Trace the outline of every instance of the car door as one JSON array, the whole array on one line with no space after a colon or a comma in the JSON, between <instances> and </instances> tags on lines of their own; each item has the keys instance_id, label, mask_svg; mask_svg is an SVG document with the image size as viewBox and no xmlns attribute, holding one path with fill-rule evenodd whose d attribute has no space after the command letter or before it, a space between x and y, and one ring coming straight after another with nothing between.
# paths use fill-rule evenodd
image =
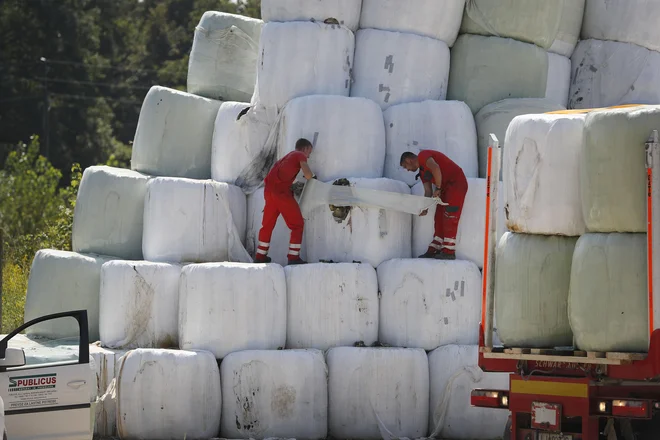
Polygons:
<instances>
[{"instance_id":1,"label":"car door","mask_svg":"<svg viewBox=\"0 0 660 440\"><path fill-rule=\"evenodd\" d=\"M31 321L15 330L0 341L0 395L4 402L6 431L8 440L25 440L30 439L51 440L90 440L92 436L90 424L90 387L92 387L90 370L87 313L83 310L44 316ZM48 335L58 331L65 331L66 335L56 339L39 336L43 329L49 329Z\"/></svg>"}]
</instances>

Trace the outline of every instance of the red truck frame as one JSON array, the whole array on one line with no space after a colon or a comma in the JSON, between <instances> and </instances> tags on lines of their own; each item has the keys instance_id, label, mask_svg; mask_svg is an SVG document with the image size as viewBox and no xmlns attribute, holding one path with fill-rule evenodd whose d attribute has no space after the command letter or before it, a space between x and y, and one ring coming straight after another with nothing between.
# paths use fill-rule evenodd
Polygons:
<instances>
[{"instance_id":1,"label":"red truck frame","mask_svg":"<svg viewBox=\"0 0 660 440\"><path fill-rule=\"evenodd\" d=\"M645 145L647 180L647 234L649 325L649 348L647 353L586 352L574 349L536 349L493 346L493 331L497 196L500 170L501 152L497 138L491 134L488 153L485 243L484 252L482 311L480 328L478 365L484 372L510 373L509 390L474 389L471 394L471 406L509 410L510 416L504 434L504 440L660 440L660 329L655 330L654 320L660 320L653 312L653 284L660 268L654 258L653 249L657 249L660 232L655 230L660 224L655 220L660 214L660 145L658 141L658 131L654 130Z\"/></svg>"}]
</instances>

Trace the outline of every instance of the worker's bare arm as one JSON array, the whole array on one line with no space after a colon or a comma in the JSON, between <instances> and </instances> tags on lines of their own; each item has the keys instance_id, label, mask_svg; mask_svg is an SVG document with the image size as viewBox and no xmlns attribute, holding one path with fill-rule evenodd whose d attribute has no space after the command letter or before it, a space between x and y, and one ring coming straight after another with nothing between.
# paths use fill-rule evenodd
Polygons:
<instances>
[{"instance_id":1,"label":"worker's bare arm","mask_svg":"<svg viewBox=\"0 0 660 440\"><path fill-rule=\"evenodd\" d=\"M423 183L424 189L424 197L431 197L433 191L431 182L425 182Z\"/></svg>"},{"instance_id":2,"label":"worker's bare arm","mask_svg":"<svg viewBox=\"0 0 660 440\"><path fill-rule=\"evenodd\" d=\"M301 163L300 161L301 168L303 172L304 176L307 180L309 180L313 178L313 174L306 161L302 161Z\"/></svg>"}]
</instances>

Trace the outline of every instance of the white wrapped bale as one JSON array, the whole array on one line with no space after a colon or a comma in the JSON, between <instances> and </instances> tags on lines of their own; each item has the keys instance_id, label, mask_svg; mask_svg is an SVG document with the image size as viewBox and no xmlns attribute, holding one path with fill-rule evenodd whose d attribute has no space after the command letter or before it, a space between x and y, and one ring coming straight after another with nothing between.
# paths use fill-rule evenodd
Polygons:
<instances>
[{"instance_id":1,"label":"white wrapped bale","mask_svg":"<svg viewBox=\"0 0 660 440\"><path fill-rule=\"evenodd\" d=\"M179 296L179 346L183 349L198 349L210 351L220 360L233 351L250 350L273 350L285 347L286 337L286 288L284 272L281 266L274 264L215 263L189 265L183 268L180 281Z\"/></svg>"},{"instance_id":2,"label":"white wrapped bale","mask_svg":"<svg viewBox=\"0 0 660 440\"><path fill-rule=\"evenodd\" d=\"M176 178L155 178L148 183L144 219L143 252L146 260L160 262L207 262L211 261L244 260L247 254L242 244L244 240L246 224L246 197L239 188L225 183Z\"/></svg>"},{"instance_id":3,"label":"white wrapped bale","mask_svg":"<svg viewBox=\"0 0 660 440\"><path fill-rule=\"evenodd\" d=\"M91 254L86 255L72 252L53 250L39 250L32 261L25 303L24 323L45 315L83 309L87 310L90 341L97 341L99 337L99 299L101 266L112 258ZM80 334L77 322L73 318L47 321L26 328L26 334L57 339L76 337Z\"/></svg>"},{"instance_id":4,"label":"white wrapped bale","mask_svg":"<svg viewBox=\"0 0 660 440\"><path fill-rule=\"evenodd\" d=\"M176 348L178 343L178 290L181 267L177 265L142 261L113 261L104 264L101 271L100 306L99 328L101 341L104 346L112 348Z\"/></svg>"},{"instance_id":5,"label":"white wrapped bale","mask_svg":"<svg viewBox=\"0 0 660 440\"><path fill-rule=\"evenodd\" d=\"M510 39L465 34L460 36L452 49L451 66L447 99L465 101L475 114L486 105L507 98L545 98L559 105L566 106L570 79L570 63L560 56L551 56L545 51L537 46Z\"/></svg>"},{"instance_id":6,"label":"white wrapped bale","mask_svg":"<svg viewBox=\"0 0 660 440\"><path fill-rule=\"evenodd\" d=\"M335 218L328 206L321 206L310 213L305 223L303 246L304 258L311 262L318 262L322 260L331 260L335 262L350 262L357 261L371 264L374 268L384 261L394 258L409 258L411 254L411 214L374 208L351 207L346 217ZM377 179L349 178L351 186L410 195L410 189L405 183L383 178Z\"/></svg>"},{"instance_id":7,"label":"white wrapped bale","mask_svg":"<svg viewBox=\"0 0 660 440\"><path fill-rule=\"evenodd\" d=\"M352 31L356 31L359 24L362 0L326 0L320 1L298 0L261 0L261 13L262 19L266 22L314 21L323 22L329 19L334 19L341 25L346 27Z\"/></svg>"},{"instance_id":8,"label":"white wrapped bale","mask_svg":"<svg viewBox=\"0 0 660 440\"><path fill-rule=\"evenodd\" d=\"M507 0L503 1L481 0L467 0L465 11L461 25L461 33L503 37L509 38L536 45L551 52L570 57L579 38L585 6L585 0L555 0L539 2L530 2L526 0Z\"/></svg>"},{"instance_id":9,"label":"white wrapped bale","mask_svg":"<svg viewBox=\"0 0 660 440\"><path fill-rule=\"evenodd\" d=\"M287 350L283 351L242 351L228 355L221 364L221 377L223 401L222 412L221 433L223 437L232 439L269 438L288 438L325 439L327 434L328 402L327 370L323 352L316 350Z\"/></svg>"},{"instance_id":10,"label":"white wrapped bale","mask_svg":"<svg viewBox=\"0 0 660 440\"><path fill-rule=\"evenodd\" d=\"M384 111L390 106L407 102L415 102L427 100L444 100L446 96L450 64L450 52L448 46L443 41L412 34L366 29L360 29L356 35L355 64L353 72L354 82L351 88L350 96L368 98L379 104Z\"/></svg>"},{"instance_id":11,"label":"white wrapped bale","mask_svg":"<svg viewBox=\"0 0 660 440\"><path fill-rule=\"evenodd\" d=\"M142 105L132 149L131 169L157 176L184 177L198 179L207 179L211 177L211 147L215 118L222 102L159 86L153 86L147 94Z\"/></svg>"},{"instance_id":12,"label":"white wrapped bale","mask_svg":"<svg viewBox=\"0 0 660 440\"><path fill-rule=\"evenodd\" d=\"M397 438L405 437L414 438L425 437L427 432L429 408L429 377L428 360L425 352L420 349L386 348L364 348L338 347L330 350L327 354L327 361L329 373L328 389L329 393L329 435L334 438L381 439L386 433Z\"/></svg>"},{"instance_id":13,"label":"white wrapped bale","mask_svg":"<svg viewBox=\"0 0 660 440\"><path fill-rule=\"evenodd\" d=\"M247 196L247 228L246 249L249 254L255 256L258 245L258 235L262 226L263 214L265 205L264 192L264 187ZM290 237L290 232L283 217L279 216L272 233L268 255L273 262L282 266L286 266L288 262L287 256L289 247Z\"/></svg>"},{"instance_id":14,"label":"white wrapped bale","mask_svg":"<svg viewBox=\"0 0 660 440\"><path fill-rule=\"evenodd\" d=\"M580 186L583 216L588 232L646 232L646 178L644 144L652 131L660 126L660 106L633 106L635 107L607 109L592 112L587 115L585 123L585 137L580 157Z\"/></svg>"},{"instance_id":15,"label":"white wrapped bale","mask_svg":"<svg viewBox=\"0 0 660 440\"><path fill-rule=\"evenodd\" d=\"M378 280L374 268L367 264L340 263L338 264L312 264L301 266L291 266L285 268L287 291L287 348L312 348L325 350L338 346L352 346L360 340L366 345L371 345L378 340L379 312Z\"/></svg>"},{"instance_id":16,"label":"white wrapped bale","mask_svg":"<svg viewBox=\"0 0 660 440\"><path fill-rule=\"evenodd\" d=\"M213 11L206 11L195 29L194 38L189 60L187 82L187 92L194 94L223 101L234 100L249 100L253 94L256 77L256 64L261 30L263 21L239 15Z\"/></svg>"},{"instance_id":17,"label":"white wrapped bale","mask_svg":"<svg viewBox=\"0 0 660 440\"><path fill-rule=\"evenodd\" d=\"M207 439L218 436L221 414L221 396L220 373L216 360L211 353L203 352L148 349L138 349L128 353L122 360L117 387L117 420L119 437L149 440Z\"/></svg>"},{"instance_id":18,"label":"white wrapped bale","mask_svg":"<svg viewBox=\"0 0 660 440\"><path fill-rule=\"evenodd\" d=\"M129 170L104 166L93 166L85 169L77 194L72 232L72 247L75 252L96 253L130 259L142 259L142 241L144 206L148 176Z\"/></svg>"},{"instance_id":19,"label":"white wrapped bale","mask_svg":"<svg viewBox=\"0 0 660 440\"><path fill-rule=\"evenodd\" d=\"M479 177L485 178L487 174L487 156L490 139L490 134L495 134L499 142L500 147L505 151L505 135L510 122L517 116L529 114L535 114L565 110L566 108L547 99L525 98L520 99L505 99L484 106L474 117L477 131L478 147L479 171ZM501 181L502 172L500 172L500 179Z\"/></svg>"},{"instance_id":20,"label":"white wrapped bale","mask_svg":"<svg viewBox=\"0 0 660 440\"><path fill-rule=\"evenodd\" d=\"M360 27L416 34L444 41L450 48L454 43L458 34L466 0L445 0L441 2L434 0L363 0L360 22Z\"/></svg>"},{"instance_id":21,"label":"white wrapped bale","mask_svg":"<svg viewBox=\"0 0 660 440\"><path fill-rule=\"evenodd\" d=\"M460 166L467 177L477 177L477 145L476 130L472 113L465 103L457 101L429 101L401 104L390 107L383 112L387 142L386 146L385 167L384 177L402 181L411 186L416 185L415 173L408 172L400 166L400 158L402 153L409 150L417 155L421 149L439 150Z\"/></svg>"},{"instance_id":22,"label":"white wrapped bale","mask_svg":"<svg viewBox=\"0 0 660 440\"><path fill-rule=\"evenodd\" d=\"M564 237L506 233L499 242L497 249L495 292L495 310L498 333L501 341L507 346L524 347L549 348L572 345L572 334L567 310L572 257L577 237Z\"/></svg>"},{"instance_id":23,"label":"white wrapped bale","mask_svg":"<svg viewBox=\"0 0 660 440\"><path fill-rule=\"evenodd\" d=\"M372 101L364 98L353 98L338 96L321 96L317 95L292 99L285 108L279 133L278 152L279 158L294 150L296 141L300 138L306 138L312 142L314 149L309 161L309 166L319 179L323 181L351 176L356 177L375 178L382 177L385 152L385 134L382 111L378 105Z\"/></svg>"},{"instance_id":24,"label":"white wrapped bale","mask_svg":"<svg viewBox=\"0 0 660 440\"><path fill-rule=\"evenodd\" d=\"M379 341L392 346L415 348L422 348L428 351L447 344L477 344L479 335L481 273L474 263L467 261L448 261L405 259L395 259L382 263L377 270L381 297L380 310Z\"/></svg>"},{"instance_id":25,"label":"white wrapped bale","mask_svg":"<svg viewBox=\"0 0 660 440\"><path fill-rule=\"evenodd\" d=\"M511 123L506 133L506 148L503 153L503 179L506 188L502 199L505 204L507 219L507 228L512 231L533 234L578 236L586 232L582 211L579 182L579 158L584 136L584 125L586 114L564 113L558 114L517 116Z\"/></svg>"},{"instance_id":26,"label":"white wrapped bale","mask_svg":"<svg viewBox=\"0 0 660 440\"><path fill-rule=\"evenodd\" d=\"M319 23L299 22L278 23L271 22L265 24L262 30L257 68L257 82L251 103L259 103L264 106L282 108L290 99L308 95L335 95L348 96L351 85L351 72L356 39L350 30L339 25Z\"/></svg>"},{"instance_id":27,"label":"white wrapped bale","mask_svg":"<svg viewBox=\"0 0 660 440\"><path fill-rule=\"evenodd\" d=\"M488 440L500 437L504 431L509 414L508 412L470 406L470 392L475 389L490 389L509 390L509 375L505 373L487 373L482 371L477 364L479 347L475 345L448 345L435 350L428 355L430 376L430 403L429 432L442 438L480 440Z\"/></svg>"},{"instance_id":28,"label":"white wrapped bale","mask_svg":"<svg viewBox=\"0 0 660 440\"><path fill-rule=\"evenodd\" d=\"M582 350L595 351L646 352L648 348L648 304L646 246L646 234L616 234L584 234L578 241L575 248L571 270L568 312L577 347Z\"/></svg>"},{"instance_id":29,"label":"white wrapped bale","mask_svg":"<svg viewBox=\"0 0 660 440\"><path fill-rule=\"evenodd\" d=\"M632 44L589 39L580 41L572 57L572 68L573 76L571 84L568 104L569 108L586 109L626 104L656 104L660 102L660 53Z\"/></svg>"}]
</instances>

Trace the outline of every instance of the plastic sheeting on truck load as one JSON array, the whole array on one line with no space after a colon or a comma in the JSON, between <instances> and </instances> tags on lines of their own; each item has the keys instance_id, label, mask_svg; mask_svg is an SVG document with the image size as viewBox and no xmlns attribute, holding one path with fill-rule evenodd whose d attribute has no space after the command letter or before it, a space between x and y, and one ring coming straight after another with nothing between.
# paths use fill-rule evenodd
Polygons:
<instances>
[{"instance_id":1,"label":"plastic sheeting on truck load","mask_svg":"<svg viewBox=\"0 0 660 440\"><path fill-rule=\"evenodd\" d=\"M294 150L296 141L300 138L305 138L312 142L314 148L308 163L314 174L323 181L349 176L356 177L377 178L382 177L385 154L385 134L382 111L378 105L372 101L364 98L352 98L340 96L315 95L297 98L290 101L284 109L279 133L278 148L278 159Z\"/></svg>"},{"instance_id":2,"label":"plastic sheeting on truck load","mask_svg":"<svg viewBox=\"0 0 660 440\"><path fill-rule=\"evenodd\" d=\"M355 37L351 31L345 27L333 24L302 22L289 22L285 23L269 22L264 25L262 30L257 68L257 81L251 103L281 109L290 99L308 95L334 95L349 96L351 84L351 73L355 48Z\"/></svg>"},{"instance_id":3,"label":"plastic sheeting on truck load","mask_svg":"<svg viewBox=\"0 0 660 440\"><path fill-rule=\"evenodd\" d=\"M569 108L580 109L587 109L626 104L656 104L660 102L660 53L632 44L590 39L580 41L572 57L572 69L573 75L568 102Z\"/></svg>"},{"instance_id":4,"label":"plastic sheeting on truck load","mask_svg":"<svg viewBox=\"0 0 660 440\"><path fill-rule=\"evenodd\" d=\"M502 149L502 155L504 155L505 145L505 134L510 123L516 116L528 114L536 114L564 110L567 108L544 98L520 98L518 99L505 99L486 105L474 116L477 132L478 143L479 177L485 178L487 174L487 157L490 138L490 134L494 134L497 138ZM500 172L500 181L502 178L502 169Z\"/></svg>"},{"instance_id":5,"label":"plastic sheeting on truck load","mask_svg":"<svg viewBox=\"0 0 660 440\"><path fill-rule=\"evenodd\" d=\"M148 92L142 105L132 148L131 169L155 176L184 177L198 179L207 179L211 177L211 148L215 117L222 102L155 85Z\"/></svg>"},{"instance_id":6,"label":"plastic sheeting on truck load","mask_svg":"<svg viewBox=\"0 0 660 440\"><path fill-rule=\"evenodd\" d=\"M587 115L585 123L585 138L580 156L580 187L583 217L589 232L646 232L646 175L644 146L652 130L660 128L660 106L633 106L622 108L604 109L591 112Z\"/></svg>"},{"instance_id":7,"label":"plastic sheeting on truck load","mask_svg":"<svg viewBox=\"0 0 660 440\"><path fill-rule=\"evenodd\" d=\"M454 439L489 440L501 437L504 432L509 414L507 411L475 407L470 405L470 394L473 389L509 390L509 375L505 373L488 373L481 370L478 365L479 346L475 345L446 345L429 353L430 389L430 399L429 436Z\"/></svg>"},{"instance_id":8,"label":"plastic sheeting on truck load","mask_svg":"<svg viewBox=\"0 0 660 440\"><path fill-rule=\"evenodd\" d=\"M539 46L545 50L565 56L570 57L579 38L585 6L585 0L545 0L541 2L531 2L527 0L506 0L502 1L482 0L467 0L465 11L461 25L461 33L472 34L510 38Z\"/></svg>"},{"instance_id":9,"label":"plastic sheeting on truck load","mask_svg":"<svg viewBox=\"0 0 660 440\"><path fill-rule=\"evenodd\" d=\"M466 0L445 0L441 1L435 0L363 0L360 22L360 28L370 28L388 31L411 33L444 41L450 48L454 43L458 34Z\"/></svg>"},{"instance_id":10,"label":"plastic sheeting on truck load","mask_svg":"<svg viewBox=\"0 0 660 440\"><path fill-rule=\"evenodd\" d=\"M445 100L450 66L450 52L448 46L442 41L418 35L369 29L361 29L356 34L355 63L353 71L354 81L349 96L369 98L379 104L384 111L390 106L407 102L417 102L427 100Z\"/></svg>"},{"instance_id":11,"label":"plastic sheeting on truck load","mask_svg":"<svg viewBox=\"0 0 660 440\"><path fill-rule=\"evenodd\" d=\"M127 439L159 440L206 439L218 436L220 424L222 398L218 364L212 354L207 352L149 349L138 349L128 353L122 360L117 386L117 420L119 437Z\"/></svg>"},{"instance_id":12,"label":"plastic sheeting on truck load","mask_svg":"<svg viewBox=\"0 0 660 440\"><path fill-rule=\"evenodd\" d=\"M229 354L221 363L221 377L223 400L221 431L223 437L233 439L272 438L325 439L327 434L328 400L327 370L323 352L318 350L304 350L264 351L251 350Z\"/></svg>"},{"instance_id":13,"label":"plastic sheeting on truck load","mask_svg":"<svg viewBox=\"0 0 660 440\"><path fill-rule=\"evenodd\" d=\"M179 288L179 346L183 349L196 349L209 350L220 360L233 351L250 350L273 350L285 347L286 337L286 288L284 271L280 265L272 264L218 263L190 264L183 268Z\"/></svg>"},{"instance_id":14,"label":"plastic sheeting on truck load","mask_svg":"<svg viewBox=\"0 0 660 440\"><path fill-rule=\"evenodd\" d=\"M85 169L80 183L75 206L72 233L72 249L76 252L96 253L116 256L120 258L142 259L142 241L144 204L147 182L149 177L135 171L105 166L92 166Z\"/></svg>"},{"instance_id":15,"label":"plastic sheeting on truck load","mask_svg":"<svg viewBox=\"0 0 660 440\"><path fill-rule=\"evenodd\" d=\"M260 35L263 21L239 15L213 11L206 11L195 29L194 38L188 64L187 91L193 94L223 101L236 100L250 100L253 93L256 76L256 66Z\"/></svg>"},{"instance_id":16,"label":"plastic sheeting on truck load","mask_svg":"<svg viewBox=\"0 0 660 440\"><path fill-rule=\"evenodd\" d=\"M505 188L503 200L507 218L507 228L512 231L533 234L579 236L586 232L582 211L579 182L579 157L584 137L585 114L570 114L559 114L524 115L514 118L506 133L506 148L503 153L503 178Z\"/></svg>"},{"instance_id":17,"label":"plastic sheeting on truck load","mask_svg":"<svg viewBox=\"0 0 660 440\"><path fill-rule=\"evenodd\" d=\"M143 252L146 260L162 262L198 262L231 261L252 262L243 245L247 212L245 196L239 188L225 183L177 178L155 178L148 183L144 219Z\"/></svg>"},{"instance_id":18,"label":"plastic sheeting on truck load","mask_svg":"<svg viewBox=\"0 0 660 440\"><path fill-rule=\"evenodd\" d=\"M393 259L380 264L377 269L380 294L380 308L379 341L388 345L412 348L422 348L429 351L446 344L477 344L479 335L481 273L474 263L467 261L447 261L408 259Z\"/></svg>"},{"instance_id":19,"label":"plastic sheeting on truck load","mask_svg":"<svg viewBox=\"0 0 660 440\"><path fill-rule=\"evenodd\" d=\"M421 349L387 348L365 348L339 347L328 350L327 361L329 376L328 386L329 396L329 436L342 439L355 438L370 440L390 439L403 437L414 438L425 437L427 432L429 408L429 372L427 354Z\"/></svg>"},{"instance_id":20,"label":"plastic sheeting on truck load","mask_svg":"<svg viewBox=\"0 0 660 440\"><path fill-rule=\"evenodd\" d=\"M584 234L576 244L571 271L569 303L568 313L577 348L589 351L646 352L648 348L648 292L647 287L646 234Z\"/></svg>"},{"instance_id":21,"label":"plastic sheeting on truck load","mask_svg":"<svg viewBox=\"0 0 660 440\"><path fill-rule=\"evenodd\" d=\"M376 271L370 265L349 263L327 264L322 263L285 267L287 291L287 348L312 348L325 350L338 346L353 346L357 341L369 346L378 341L379 315L379 292Z\"/></svg>"},{"instance_id":22,"label":"plastic sheeting on truck load","mask_svg":"<svg viewBox=\"0 0 660 440\"><path fill-rule=\"evenodd\" d=\"M326 0L320 1L298 0L261 0L261 13L262 19L266 22L281 22L302 21L323 22L329 19L334 19L341 25L346 27L352 31L356 31L359 24L362 0Z\"/></svg>"},{"instance_id":23,"label":"plastic sheeting on truck load","mask_svg":"<svg viewBox=\"0 0 660 440\"><path fill-rule=\"evenodd\" d=\"M506 346L521 347L551 348L572 345L572 334L568 318L568 299L572 259L577 237L546 236L512 233L506 233L498 243L496 265L495 298L495 311L499 338Z\"/></svg>"},{"instance_id":24,"label":"plastic sheeting on truck load","mask_svg":"<svg viewBox=\"0 0 660 440\"><path fill-rule=\"evenodd\" d=\"M418 154L420 150L426 149L440 151L446 155L460 166L467 177L477 177L477 140L474 119L470 110L465 103L458 101L434 101L428 100L420 103L408 103L391 106L383 112L386 137L386 149L384 177L402 181L413 187L417 181L415 177L416 173L407 171L400 166L400 158L402 153L408 151Z\"/></svg>"},{"instance_id":25,"label":"plastic sheeting on truck load","mask_svg":"<svg viewBox=\"0 0 660 440\"><path fill-rule=\"evenodd\" d=\"M507 98L545 98L559 105L566 106L570 81L570 59L549 53L537 46L510 39L465 34L460 36L452 49L451 58L451 66L447 99L465 101L475 114L486 105Z\"/></svg>"},{"instance_id":26,"label":"plastic sheeting on truck load","mask_svg":"<svg viewBox=\"0 0 660 440\"><path fill-rule=\"evenodd\" d=\"M99 308L100 274L102 265L114 258L90 254L82 254L64 251L46 249L37 251L33 260L29 277L25 305L24 322L51 314L83 309L87 310L90 341L97 341L99 337ZM26 334L58 339L62 338L77 337L80 333L78 323L72 318L62 318L33 325L26 329Z\"/></svg>"},{"instance_id":27,"label":"plastic sheeting on truck load","mask_svg":"<svg viewBox=\"0 0 660 440\"><path fill-rule=\"evenodd\" d=\"M263 214L265 205L264 192L264 188L260 188L253 193L247 196L247 228L246 249L250 256L255 256L258 245L258 236L262 226ZM291 230L287 227L284 218L280 215L277 220L276 225L272 233L268 255L273 262L285 267L288 261L287 257L289 246Z\"/></svg>"}]
</instances>

